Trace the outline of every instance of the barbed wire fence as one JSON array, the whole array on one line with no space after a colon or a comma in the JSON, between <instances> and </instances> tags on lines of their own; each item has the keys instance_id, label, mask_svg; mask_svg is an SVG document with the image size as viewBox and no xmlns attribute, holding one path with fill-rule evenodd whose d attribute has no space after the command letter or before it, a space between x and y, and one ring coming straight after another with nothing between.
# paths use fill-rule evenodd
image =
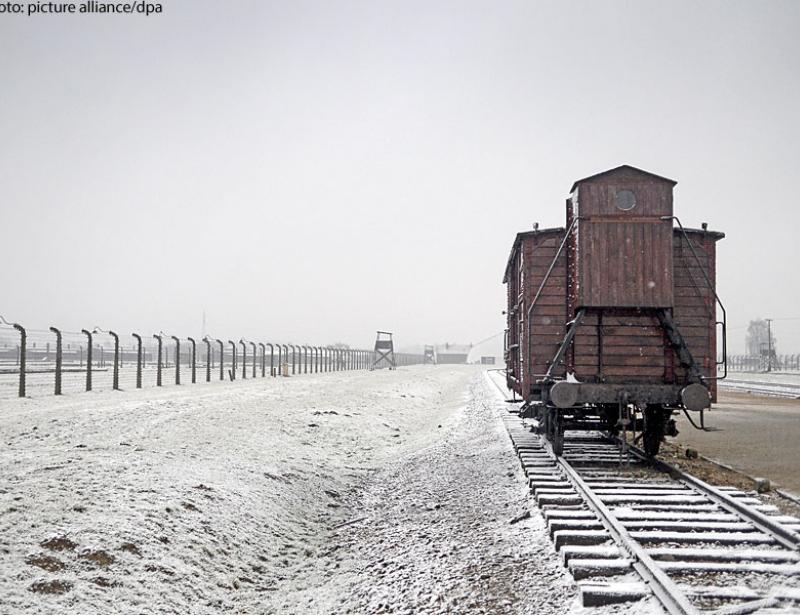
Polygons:
<instances>
[{"instance_id":1,"label":"barbed wire fence","mask_svg":"<svg viewBox=\"0 0 800 615\"><path fill-rule=\"evenodd\" d=\"M330 372L371 369L376 357L374 350L327 345L314 345L240 338L186 337L162 331L152 334L136 333L125 334L96 327L75 332L52 327L47 330L27 328L18 323L8 322L0 315L0 399L19 397L72 394L85 391L126 390L156 386L172 386L284 376L296 376ZM397 366L424 364L424 354L395 353Z\"/></svg>"}]
</instances>

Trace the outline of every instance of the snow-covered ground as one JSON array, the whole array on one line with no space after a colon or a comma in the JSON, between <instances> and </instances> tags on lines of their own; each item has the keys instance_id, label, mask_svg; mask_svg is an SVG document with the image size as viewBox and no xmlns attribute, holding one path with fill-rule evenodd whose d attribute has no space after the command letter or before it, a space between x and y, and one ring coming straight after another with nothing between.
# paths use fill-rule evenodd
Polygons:
<instances>
[{"instance_id":1,"label":"snow-covered ground","mask_svg":"<svg viewBox=\"0 0 800 615\"><path fill-rule=\"evenodd\" d=\"M553 552L538 514L513 525L509 521L528 507L528 492L498 415L504 408L481 371L471 367L430 366L378 372L349 372L132 391L87 393L4 402L0 425L0 612L12 614L177 613L352 613L375 612L436 613L579 613L574 586Z\"/></svg>"},{"instance_id":2,"label":"snow-covered ground","mask_svg":"<svg viewBox=\"0 0 800 615\"><path fill-rule=\"evenodd\" d=\"M357 372L108 393L89 393L4 402L0 424L2 451L0 459L0 598L8 613L31 613L250 612L255 605L270 604L301 567L327 549L329 529L356 516L346 500L355 484L401 455L428 445L452 424L465 399L466 384L474 370L410 368L396 372Z\"/></svg>"},{"instance_id":3,"label":"snow-covered ground","mask_svg":"<svg viewBox=\"0 0 800 615\"><path fill-rule=\"evenodd\" d=\"M725 379L719 381L720 387L724 390L747 392L759 395L767 395L781 397L800 398L800 373L794 372L730 372Z\"/></svg>"}]
</instances>

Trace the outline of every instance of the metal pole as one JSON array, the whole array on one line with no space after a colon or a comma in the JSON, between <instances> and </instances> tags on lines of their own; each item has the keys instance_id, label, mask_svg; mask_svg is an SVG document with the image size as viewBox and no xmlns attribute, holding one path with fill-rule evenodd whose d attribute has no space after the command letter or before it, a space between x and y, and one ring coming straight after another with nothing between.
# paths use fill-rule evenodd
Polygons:
<instances>
[{"instance_id":1,"label":"metal pole","mask_svg":"<svg viewBox=\"0 0 800 615\"><path fill-rule=\"evenodd\" d=\"M154 334L153 336L157 341L157 379L156 386L162 386L162 339L161 335Z\"/></svg>"},{"instance_id":2,"label":"metal pole","mask_svg":"<svg viewBox=\"0 0 800 615\"><path fill-rule=\"evenodd\" d=\"M142 361L143 357L142 346L142 339L140 335L132 332L132 336L137 340L137 360L136 383L136 388L138 389L142 388Z\"/></svg>"},{"instance_id":3,"label":"metal pole","mask_svg":"<svg viewBox=\"0 0 800 615\"><path fill-rule=\"evenodd\" d=\"M191 344L191 380L192 384L196 384L196 343L195 339L191 337L186 337Z\"/></svg>"},{"instance_id":4,"label":"metal pole","mask_svg":"<svg viewBox=\"0 0 800 615\"><path fill-rule=\"evenodd\" d=\"M771 327L771 323L773 319L765 319L767 323L768 327L768 353L767 368L767 372L772 372L772 348Z\"/></svg>"},{"instance_id":5,"label":"metal pole","mask_svg":"<svg viewBox=\"0 0 800 615\"><path fill-rule=\"evenodd\" d=\"M87 361L86 384L86 391L88 392L92 390L92 347L93 343L92 338L92 333L86 329L82 329L82 333L86 335L88 339L87 354Z\"/></svg>"},{"instance_id":6,"label":"metal pole","mask_svg":"<svg viewBox=\"0 0 800 615\"><path fill-rule=\"evenodd\" d=\"M120 357L119 338L118 334L112 331L108 331L109 335L113 336L114 342L114 357L112 389L115 390L119 390L119 361Z\"/></svg>"}]
</instances>

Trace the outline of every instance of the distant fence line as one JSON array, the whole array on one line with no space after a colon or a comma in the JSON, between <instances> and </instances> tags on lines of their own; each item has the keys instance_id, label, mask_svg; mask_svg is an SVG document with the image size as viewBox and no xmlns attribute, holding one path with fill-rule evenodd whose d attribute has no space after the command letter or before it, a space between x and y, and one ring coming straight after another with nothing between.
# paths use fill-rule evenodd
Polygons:
<instances>
[{"instance_id":1,"label":"distant fence line","mask_svg":"<svg viewBox=\"0 0 800 615\"><path fill-rule=\"evenodd\" d=\"M67 331L52 327L47 330L28 329L17 323L9 323L0 317L0 398L14 396L25 397L34 389L60 395L69 392L161 386L172 383L179 385L203 381L247 379L337 371L370 369L378 355L372 350L254 340L182 337L161 332L150 335L133 333L129 336L98 328ZM395 353L396 364L400 366L424 363L424 355Z\"/></svg>"},{"instance_id":2,"label":"distant fence line","mask_svg":"<svg viewBox=\"0 0 800 615\"><path fill-rule=\"evenodd\" d=\"M753 355L734 355L728 357L728 371L758 372L765 371L800 371L800 354L793 354L791 355L773 355L770 360L767 356Z\"/></svg>"}]
</instances>

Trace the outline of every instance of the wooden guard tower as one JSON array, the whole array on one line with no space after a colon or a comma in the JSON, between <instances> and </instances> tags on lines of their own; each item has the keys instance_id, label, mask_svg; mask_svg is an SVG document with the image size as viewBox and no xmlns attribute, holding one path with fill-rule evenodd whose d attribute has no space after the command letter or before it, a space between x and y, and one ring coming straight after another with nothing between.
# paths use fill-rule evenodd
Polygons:
<instances>
[{"instance_id":1,"label":"wooden guard tower","mask_svg":"<svg viewBox=\"0 0 800 615\"><path fill-rule=\"evenodd\" d=\"M426 345L424 348L424 364L436 364L435 350L433 345Z\"/></svg>"},{"instance_id":2,"label":"wooden guard tower","mask_svg":"<svg viewBox=\"0 0 800 615\"><path fill-rule=\"evenodd\" d=\"M381 331L377 331L376 341L374 349L376 357L370 369L372 370L383 367L384 362L389 369L395 369L396 365L393 346L392 333Z\"/></svg>"}]
</instances>

